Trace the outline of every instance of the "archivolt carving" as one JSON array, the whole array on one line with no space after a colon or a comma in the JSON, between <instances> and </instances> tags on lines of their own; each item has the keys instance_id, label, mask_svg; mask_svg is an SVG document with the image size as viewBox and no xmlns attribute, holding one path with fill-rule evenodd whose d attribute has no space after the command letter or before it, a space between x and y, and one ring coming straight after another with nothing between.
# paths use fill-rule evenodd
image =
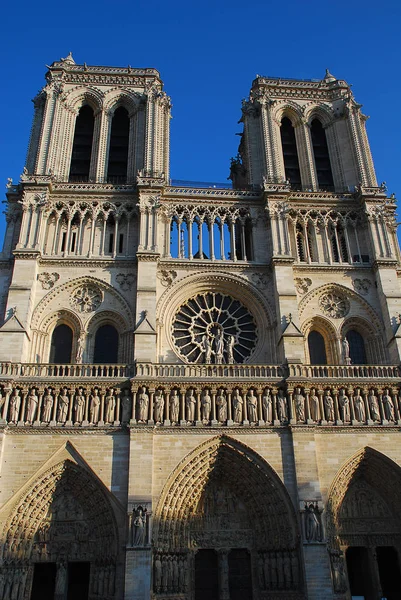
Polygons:
<instances>
[{"instance_id":1,"label":"archivolt carving","mask_svg":"<svg viewBox=\"0 0 401 600\"><path fill-rule=\"evenodd\" d=\"M45 318L41 323L40 330L49 334L55 326L61 324L66 324L70 326L73 330L76 336L78 336L83 327L81 319L74 313L72 311L63 309L52 313Z\"/></svg>"},{"instance_id":2,"label":"archivolt carving","mask_svg":"<svg viewBox=\"0 0 401 600\"><path fill-rule=\"evenodd\" d=\"M310 106L305 107L304 116L308 123L311 124L312 120L316 118L321 121L322 125L325 127L329 125L333 121L334 117L334 113L331 107L327 104L323 103L313 104Z\"/></svg>"},{"instance_id":3,"label":"archivolt carving","mask_svg":"<svg viewBox=\"0 0 401 600\"><path fill-rule=\"evenodd\" d=\"M342 466L331 486L327 507L327 533L330 545L335 546L337 537L342 530L348 527L349 533L351 525L343 520L357 517L364 518L364 513L370 519L369 514L373 514L382 521L379 533L372 530L373 522L369 531L358 531L358 524L352 524L354 534L362 533L401 534L399 526L394 531L394 523L397 521L392 518L390 531L383 523L391 516L399 515L401 511L401 470L399 466L383 454L369 447L365 447L356 454ZM363 508L357 505L363 501ZM349 502L344 504L348 496Z\"/></svg>"},{"instance_id":4,"label":"archivolt carving","mask_svg":"<svg viewBox=\"0 0 401 600\"><path fill-rule=\"evenodd\" d=\"M117 525L110 505L99 483L84 469L70 460L66 460L47 471L25 496L18 501L11 516L8 520L3 533L5 541L3 549L3 559L9 563L19 560L37 561L84 560L113 560L117 553L118 544Z\"/></svg>"},{"instance_id":5,"label":"archivolt carving","mask_svg":"<svg viewBox=\"0 0 401 600\"><path fill-rule=\"evenodd\" d=\"M284 101L281 103L277 103L274 108L273 117L279 125L284 117L289 118L293 126L295 127L301 124L303 117L301 107L296 102L288 101Z\"/></svg>"},{"instance_id":6,"label":"archivolt carving","mask_svg":"<svg viewBox=\"0 0 401 600\"><path fill-rule=\"evenodd\" d=\"M85 104L85 102L91 106L95 112L102 109L104 95L102 91L96 87L86 86L79 86L63 95L63 101L67 108L77 111Z\"/></svg>"},{"instance_id":7,"label":"archivolt carving","mask_svg":"<svg viewBox=\"0 0 401 600\"><path fill-rule=\"evenodd\" d=\"M120 334L128 329L127 324L125 320L122 315L114 311L101 311L93 315L86 328L89 333L94 331L100 326L106 324L111 324L116 327Z\"/></svg>"},{"instance_id":8,"label":"archivolt carving","mask_svg":"<svg viewBox=\"0 0 401 600\"><path fill-rule=\"evenodd\" d=\"M32 328L36 329L40 329L40 325L43 318L43 314L56 297L66 290L73 290L80 286L87 285L95 285L102 291L105 303L107 300L107 295L111 296L116 300L122 315L123 313L127 320L129 327L133 327L134 323L132 312L128 304L121 294L108 284L94 277L87 276L71 280L61 285L54 287L39 303L35 309L32 319Z\"/></svg>"},{"instance_id":9,"label":"archivolt carving","mask_svg":"<svg viewBox=\"0 0 401 600\"><path fill-rule=\"evenodd\" d=\"M124 106L128 111L130 117L137 111L139 103L140 103L142 96L136 92L128 90L121 89L120 87L109 89L105 96L104 103L104 107L105 111L111 110L113 113L120 106Z\"/></svg>"},{"instance_id":10,"label":"archivolt carving","mask_svg":"<svg viewBox=\"0 0 401 600\"><path fill-rule=\"evenodd\" d=\"M181 551L193 547L234 547L238 544L252 545L256 548L283 550L296 547L298 536L294 510L285 488L275 471L259 456L240 442L225 436L206 441L182 461L171 475L162 493L155 513L154 546L158 551Z\"/></svg>"}]
</instances>

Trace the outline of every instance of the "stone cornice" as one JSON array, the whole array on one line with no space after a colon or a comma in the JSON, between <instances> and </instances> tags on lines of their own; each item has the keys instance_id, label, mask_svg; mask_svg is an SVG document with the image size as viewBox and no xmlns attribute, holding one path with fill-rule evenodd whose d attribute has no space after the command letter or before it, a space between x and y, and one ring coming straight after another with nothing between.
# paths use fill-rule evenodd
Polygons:
<instances>
[{"instance_id":1,"label":"stone cornice","mask_svg":"<svg viewBox=\"0 0 401 600\"><path fill-rule=\"evenodd\" d=\"M209 271L215 271L213 270L221 271L222 268L230 270L250 271L259 270L267 270L269 266L268 263L263 263L248 261L242 261L218 260L212 261L209 259L205 260L197 259L177 259L163 257L165 258L160 258L159 263L164 268L169 268L189 270L195 270L201 268L207 269Z\"/></svg>"},{"instance_id":2,"label":"stone cornice","mask_svg":"<svg viewBox=\"0 0 401 600\"><path fill-rule=\"evenodd\" d=\"M364 270L371 270L373 266L369 263L364 264L362 263L356 263L352 265L343 263L341 264L337 263L333 264L320 264L306 263L302 264L298 263L294 263L293 270L294 274L299 272L304 274L308 272L320 271L327 272L338 272L351 271L354 273L358 271L359 269Z\"/></svg>"},{"instance_id":3,"label":"stone cornice","mask_svg":"<svg viewBox=\"0 0 401 600\"><path fill-rule=\"evenodd\" d=\"M185 197L186 201L191 201L191 199L198 203L200 197L203 201L208 198L214 199L219 198L219 203L223 198L242 200L246 199L253 200L257 200L262 198L262 191L241 190L220 188L201 188L179 187L168 186L163 189L163 199L167 200L170 198Z\"/></svg>"},{"instance_id":4,"label":"stone cornice","mask_svg":"<svg viewBox=\"0 0 401 600\"><path fill-rule=\"evenodd\" d=\"M157 252L139 251L137 253L137 261L140 262L156 262L158 261L160 257L160 253Z\"/></svg>"},{"instance_id":5,"label":"stone cornice","mask_svg":"<svg viewBox=\"0 0 401 600\"><path fill-rule=\"evenodd\" d=\"M70 436L75 435L123 435L127 433L127 428L125 425L115 426L104 426L100 427L96 426L73 426L63 427L57 426L53 427L49 426L26 426L0 425L0 429L7 435L46 435L61 434Z\"/></svg>"},{"instance_id":6,"label":"stone cornice","mask_svg":"<svg viewBox=\"0 0 401 600\"><path fill-rule=\"evenodd\" d=\"M68 257L49 257L41 256L39 260L39 265L45 267L49 266L68 267L83 267L87 269L92 267L97 268L114 268L118 269L125 268L132 268L136 267L137 263L136 259L132 257L122 258L124 257L108 258L86 258L82 257L78 258Z\"/></svg>"}]
</instances>

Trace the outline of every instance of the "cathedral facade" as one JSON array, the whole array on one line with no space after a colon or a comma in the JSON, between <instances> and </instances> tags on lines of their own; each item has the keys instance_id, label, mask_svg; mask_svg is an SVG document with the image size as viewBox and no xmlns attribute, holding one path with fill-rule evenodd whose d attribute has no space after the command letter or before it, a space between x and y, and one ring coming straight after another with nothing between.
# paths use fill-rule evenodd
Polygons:
<instances>
[{"instance_id":1,"label":"cathedral facade","mask_svg":"<svg viewBox=\"0 0 401 600\"><path fill-rule=\"evenodd\" d=\"M377 182L365 128L366 119L347 84L327 72L323 80L290 80L257 76L242 107L243 131L237 157L231 160L231 185L190 187L169 178L169 127L171 104L157 70L77 65L71 55L50 65L44 87L37 96L27 160L19 182L7 186L7 227L0 262L1 304L0 351L1 527L0 598L7 600L304 600L401 598L401 445L400 441L401 259L396 234L395 199Z\"/></svg>"}]
</instances>

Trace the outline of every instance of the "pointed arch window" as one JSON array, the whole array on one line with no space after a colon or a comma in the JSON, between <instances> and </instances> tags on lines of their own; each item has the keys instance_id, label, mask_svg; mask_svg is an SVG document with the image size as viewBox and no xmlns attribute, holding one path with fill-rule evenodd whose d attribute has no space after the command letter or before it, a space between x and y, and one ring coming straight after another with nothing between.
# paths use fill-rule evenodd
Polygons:
<instances>
[{"instance_id":1,"label":"pointed arch window","mask_svg":"<svg viewBox=\"0 0 401 600\"><path fill-rule=\"evenodd\" d=\"M111 127L108 164L107 173L107 182L117 184L126 183L127 179L128 158L129 136L129 129L130 125L128 112L125 108L120 106L116 110L113 115Z\"/></svg>"},{"instance_id":2,"label":"pointed arch window","mask_svg":"<svg viewBox=\"0 0 401 600\"><path fill-rule=\"evenodd\" d=\"M295 189L301 189L301 176L296 140L294 128L291 121L288 117L284 117L281 122L281 126L280 130L285 172L285 178L290 181L291 187Z\"/></svg>"},{"instance_id":3,"label":"pointed arch window","mask_svg":"<svg viewBox=\"0 0 401 600\"><path fill-rule=\"evenodd\" d=\"M306 258L306 254L305 241L304 236L303 229L300 223L299 222L296 226L296 244L297 248L298 260L301 262L307 262Z\"/></svg>"},{"instance_id":4,"label":"pointed arch window","mask_svg":"<svg viewBox=\"0 0 401 600\"><path fill-rule=\"evenodd\" d=\"M322 124L318 119L314 119L311 124L310 131L311 129L311 137L316 169L316 175L319 188L329 191L334 191L334 184L328 148L326 134Z\"/></svg>"},{"instance_id":5,"label":"pointed arch window","mask_svg":"<svg viewBox=\"0 0 401 600\"><path fill-rule=\"evenodd\" d=\"M94 357L93 362L97 364L101 363L105 364L116 363L118 362L118 348L119 336L115 327L109 324L105 324L98 328L96 332L95 339Z\"/></svg>"},{"instance_id":6,"label":"pointed arch window","mask_svg":"<svg viewBox=\"0 0 401 600\"><path fill-rule=\"evenodd\" d=\"M70 168L69 181L76 181L85 182L89 181L93 139L94 125L94 112L90 106L84 105L80 110L76 120Z\"/></svg>"},{"instance_id":7,"label":"pointed arch window","mask_svg":"<svg viewBox=\"0 0 401 600\"><path fill-rule=\"evenodd\" d=\"M54 330L52 334L51 343L49 362L57 364L67 364L71 363L73 333L70 327L65 324L59 324Z\"/></svg>"},{"instance_id":8,"label":"pointed arch window","mask_svg":"<svg viewBox=\"0 0 401 600\"><path fill-rule=\"evenodd\" d=\"M349 330L346 335L346 337L349 343L349 349L351 361L352 364L367 364L367 359L364 339L358 331L354 330Z\"/></svg>"},{"instance_id":9,"label":"pointed arch window","mask_svg":"<svg viewBox=\"0 0 401 600\"><path fill-rule=\"evenodd\" d=\"M314 330L309 333L308 338L308 343L310 362L311 365L327 365L327 358L325 346L325 342L323 336L319 332Z\"/></svg>"}]
</instances>

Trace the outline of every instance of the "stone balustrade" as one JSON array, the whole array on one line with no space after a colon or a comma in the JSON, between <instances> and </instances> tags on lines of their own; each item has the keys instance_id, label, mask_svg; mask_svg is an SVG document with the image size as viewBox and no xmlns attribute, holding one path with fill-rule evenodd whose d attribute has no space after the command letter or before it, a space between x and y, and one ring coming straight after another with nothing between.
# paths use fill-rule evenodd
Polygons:
<instances>
[{"instance_id":1,"label":"stone balustrade","mask_svg":"<svg viewBox=\"0 0 401 600\"><path fill-rule=\"evenodd\" d=\"M37 363L20 363L2 362L0 365L0 378L46 378L68 378L91 379L108 378L113 379L117 378L122 379L126 379L134 375L135 371L134 365L118 364L59 364Z\"/></svg>"},{"instance_id":2,"label":"stone balustrade","mask_svg":"<svg viewBox=\"0 0 401 600\"><path fill-rule=\"evenodd\" d=\"M392 379L401 377L401 370L399 366L393 365L313 365L291 364L288 368L290 377L300 378L299 377L310 379L313 378L325 378L330 379L334 378L341 379L359 379L369 378L380 379Z\"/></svg>"}]
</instances>

